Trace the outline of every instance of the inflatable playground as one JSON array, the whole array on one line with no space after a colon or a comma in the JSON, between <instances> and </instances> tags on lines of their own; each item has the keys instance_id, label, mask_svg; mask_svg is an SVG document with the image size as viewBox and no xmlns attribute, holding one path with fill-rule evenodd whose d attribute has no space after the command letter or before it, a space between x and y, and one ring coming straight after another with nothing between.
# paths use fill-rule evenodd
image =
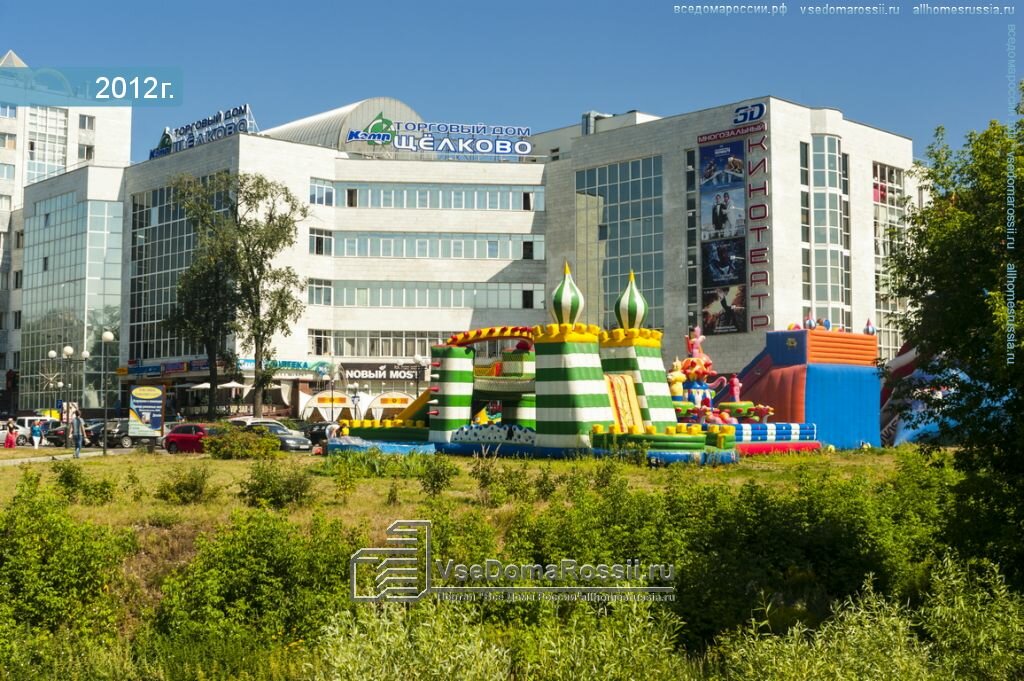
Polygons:
<instances>
[{"instance_id":1,"label":"inflatable playground","mask_svg":"<svg viewBox=\"0 0 1024 681\"><path fill-rule=\"evenodd\" d=\"M465 455L488 452L511 457L563 458L585 453L642 450L653 465L681 462L708 464L736 463L740 456L775 452L878 444L878 379L875 363L877 345L874 336L805 328L768 333L765 349L740 373L729 378L716 375L711 358L702 351L700 329L692 330L687 340L688 356L667 371L662 356L662 332L642 327L648 306L632 276L614 305L619 327L609 330L579 322L584 308L584 299L566 264L564 278L551 294L549 307L554 323L533 327L494 327L458 333L431 349L430 387L392 420L340 420L339 436L328 442L327 452L374 447L386 453L418 451ZM495 341L502 345L496 357L476 357L475 346Z\"/></svg>"}]
</instances>

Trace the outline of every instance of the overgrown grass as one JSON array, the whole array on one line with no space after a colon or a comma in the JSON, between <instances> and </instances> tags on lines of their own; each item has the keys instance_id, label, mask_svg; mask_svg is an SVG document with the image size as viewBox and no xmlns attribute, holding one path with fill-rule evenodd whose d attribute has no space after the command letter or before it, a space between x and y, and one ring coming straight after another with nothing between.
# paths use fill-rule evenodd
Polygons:
<instances>
[{"instance_id":1,"label":"overgrown grass","mask_svg":"<svg viewBox=\"0 0 1024 681\"><path fill-rule=\"evenodd\" d=\"M528 679L620 678L683 679L878 679L1018 678L1024 675L1024 607L991 566L958 561L946 531L957 476L944 461L930 462L908 448L885 452L764 457L714 469L688 466L651 470L622 459L554 461L401 457L372 453L328 458L290 457L290 464L177 456L129 456L75 463L70 467L0 470L4 546L0 547L0 586L13 585L0 600L0 678L136 679L483 678ZM409 607L355 605L348 597L350 555L359 547L381 546L384 528L397 518L430 518L434 560L474 563L493 558L517 564L575 561L610 564L630 559L674 565L675 601L657 603L439 602L430 597ZM82 490L99 480L110 480L112 500L92 506ZM304 491L299 505L288 492L292 476ZM374 587L372 573L355 580L362 590Z\"/></svg>"}]
</instances>

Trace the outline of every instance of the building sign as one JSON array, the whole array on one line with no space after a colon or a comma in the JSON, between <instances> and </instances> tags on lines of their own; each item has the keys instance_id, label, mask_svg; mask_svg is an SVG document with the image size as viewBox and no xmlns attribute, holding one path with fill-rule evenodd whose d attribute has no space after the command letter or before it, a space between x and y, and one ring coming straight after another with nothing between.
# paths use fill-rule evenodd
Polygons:
<instances>
[{"instance_id":1,"label":"building sign","mask_svg":"<svg viewBox=\"0 0 1024 681\"><path fill-rule=\"evenodd\" d=\"M700 172L700 211L702 266L702 331L707 335L744 332L770 326L768 298L770 294L768 265L769 241L769 201L767 123L760 120L766 113L766 106L762 103L737 107L733 124L744 124L739 127L698 136Z\"/></svg>"},{"instance_id":2,"label":"building sign","mask_svg":"<svg viewBox=\"0 0 1024 681\"><path fill-rule=\"evenodd\" d=\"M167 374L176 373L180 373L189 371L189 363L184 361L180 361L176 362L162 363L163 373Z\"/></svg>"},{"instance_id":3,"label":"building sign","mask_svg":"<svg viewBox=\"0 0 1024 681\"><path fill-rule=\"evenodd\" d=\"M220 111L188 124L173 129L165 128L157 148L151 150L148 158L152 159L204 144L236 134L257 130L249 104L243 104Z\"/></svg>"},{"instance_id":4,"label":"building sign","mask_svg":"<svg viewBox=\"0 0 1024 681\"><path fill-rule=\"evenodd\" d=\"M128 374L142 376L161 376L161 365L137 365L128 367Z\"/></svg>"},{"instance_id":5,"label":"building sign","mask_svg":"<svg viewBox=\"0 0 1024 681\"><path fill-rule=\"evenodd\" d=\"M524 156L532 153L532 143L521 138L531 135L531 127L498 125L436 122L393 121L386 119L381 111L363 130L349 130L346 143L363 143L370 146L390 146L400 151L432 153L460 156Z\"/></svg>"},{"instance_id":6,"label":"building sign","mask_svg":"<svg viewBox=\"0 0 1024 681\"><path fill-rule=\"evenodd\" d=\"M383 363L377 364L358 364L344 363L345 379L354 381L371 380L413 381L425 379L425 367L414 363L408 364Z\"/></svg>"},{"instance_id":7,"label":"building sign","mask_svg":"<svg viewBox=\"0 0 1024 681\"><path fill-rule=\"evenodd\" d=\"M162 386L134 386L130 392L130 405L128 425L128 434L133 437L157 437L163 435L164 409L165 395Z\"/></svg>"}]
</instances>

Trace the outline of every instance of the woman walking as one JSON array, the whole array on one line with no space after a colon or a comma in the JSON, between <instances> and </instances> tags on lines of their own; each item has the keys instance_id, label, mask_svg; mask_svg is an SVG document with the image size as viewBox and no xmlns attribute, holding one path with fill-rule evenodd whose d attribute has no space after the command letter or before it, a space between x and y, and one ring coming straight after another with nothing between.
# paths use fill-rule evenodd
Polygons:
<instances>
[{"instance_id":1,"label":"woman walking","mask_svg":"<svg viewBox=\"0 0 1024 681\"><path fill-rule=\"evenodd\" d=\"M31 435L34 445L34 449L38 449L42 438L42 421L37 421L32 424L31 430Z\"/></svg>"}]
</instances>

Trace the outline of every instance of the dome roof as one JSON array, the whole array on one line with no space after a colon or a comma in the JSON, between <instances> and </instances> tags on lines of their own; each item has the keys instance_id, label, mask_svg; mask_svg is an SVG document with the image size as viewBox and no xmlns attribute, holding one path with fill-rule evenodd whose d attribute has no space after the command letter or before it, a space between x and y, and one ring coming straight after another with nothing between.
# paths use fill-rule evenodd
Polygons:
<instances>
[{"instance_id":1,"label":"dome roof","mask_svg":"<svg viewBox=\"0 0 1024 681\"><path fill-rule=\"evenodd\" d=\"M584 299L580 290L573 281L570 268L567 262L565 264L563 281L556 287L551 296L551 312L555 321L560 324L575 324L581 318L584 307Z\"/></svg>"},{"instance_id":2,"label":"dome roof","mask_svg":"<svg viewBox=\"0 0 1024 681\"><path fill-rule=\"evenodd\" d=\"M342 151L364 154L376 151L375 146L382 146L364 139L349 141L349 131L390 132L392 122L422 122L419 114L409 106L396 99L388 97L375 97L356 102L263 131L263 135L278 139L336 149Z\"/></svg>"},{"instance_id":3,"label":"dome roof","mask_svg":"<svg viewBox=\"0 0 1024 681\"><path fill-rule=\"evenodd\" d=\"M635 276L631 269L628 284L616 301L614 311L621 328L640 328L649 309L648 304L635 282Z\"/></svg>"}]
</instances>

